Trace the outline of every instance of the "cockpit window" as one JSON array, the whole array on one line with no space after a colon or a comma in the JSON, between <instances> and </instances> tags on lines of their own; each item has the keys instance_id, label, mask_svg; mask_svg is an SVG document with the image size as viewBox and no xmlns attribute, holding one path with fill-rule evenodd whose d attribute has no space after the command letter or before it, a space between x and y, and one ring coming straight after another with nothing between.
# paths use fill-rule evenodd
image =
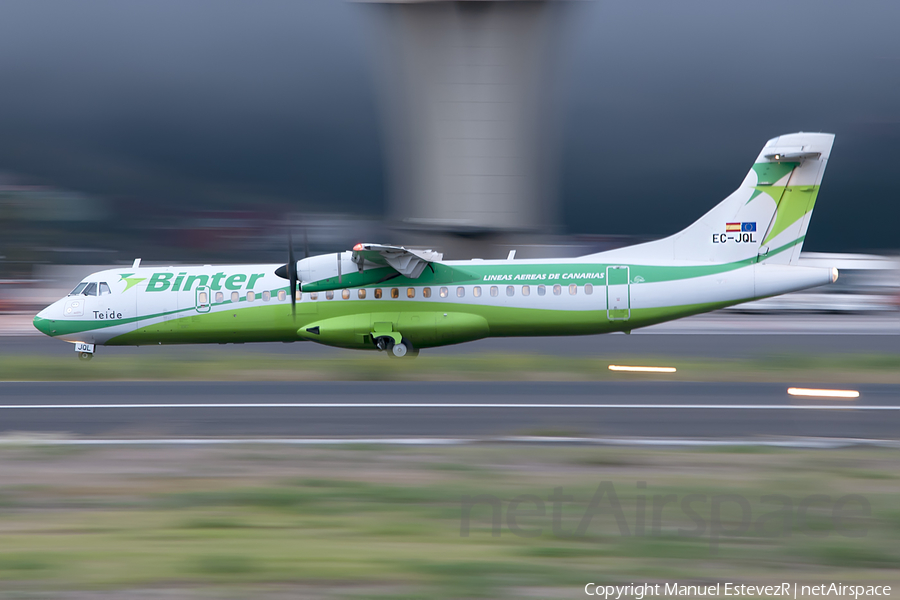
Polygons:
<instances>
[{"instance_id":1,"label":"cockpit window","mask_svg":"<svg viewBox=\"0 0 900 600\"><path fill-rule=\"evenodd\" d=\"M107 295L111 294L111 292L110 288L106 282L101 282L99 285L99 294L102 295Z\"/></svg>"},{"instance_id":2,"label":"cockpit window","mask_svg":"<svg viewBox=\"0 0 900 600\"><path fill-rule=\"evenodd\" d=\"M76 296L81 294L84 289L87 285L87 283L85 282L80 282L69 294L69 296Z\"/></svg>"},{"instance_id":3,"label":"cockpit window","mask_svg":"<svg viewBox=\"0 0 900 600\"><path fill-rule=\"evenodd\" d=\"M97 292L97 283L93 282L89 283L85 289L84 288L83 294L87 296L94 296L98 295Z\"/></svg>"}]
</instances>

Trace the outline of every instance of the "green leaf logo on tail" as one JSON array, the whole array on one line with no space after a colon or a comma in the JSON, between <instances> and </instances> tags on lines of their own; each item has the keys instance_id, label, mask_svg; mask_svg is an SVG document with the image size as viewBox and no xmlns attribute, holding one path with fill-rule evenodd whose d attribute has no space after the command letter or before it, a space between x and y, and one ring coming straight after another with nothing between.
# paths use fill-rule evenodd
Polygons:
<instances>
[{"instance_id":1,"label":"green leaf logo on tail","mask_svg":"<svg viewBox=\"0 0 900 600\"><path fill-rule=\"evenodd\" d=\"M120 275L120 281L126 281L126 286L122 293L126 292L139 283L145 280L147 278L140 278L132 277L133 273L129 273Z\"/></svg>"}]
</instances>

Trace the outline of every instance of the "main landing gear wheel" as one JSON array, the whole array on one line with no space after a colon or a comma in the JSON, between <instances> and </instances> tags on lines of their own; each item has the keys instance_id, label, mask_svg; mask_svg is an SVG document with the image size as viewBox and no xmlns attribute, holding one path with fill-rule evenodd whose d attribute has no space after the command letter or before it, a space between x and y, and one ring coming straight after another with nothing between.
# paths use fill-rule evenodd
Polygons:
<instances>
[{"instance_id":1,"label":"main landing gear wheel","mask_svg":"<svg viewBox=\"0 0 900 600\"><path fill-rule=\"evenodd\" d=\"M395 343L392 337L384 336L376 338L375 343L376 348L380 351L385 351L390 358L412 358L418 356L419 351L407 340L402 340L399 344Z\"/></svg>"},{"instance_id":2,"label":"main landing gear wheel","mask_svg":"<svg viewBox=\"0 0 900 600\"><path fill-rule=\"evenodd\" d=\"M79 352L78 355L79 360L84 361L89 361L93 358L93 354L88 352Z\"/></svg>"},{"instance_id":3,"label":"main landing gear wheel","mask_svg":"<svg viewBox=\"0 0 900 600\"><path fill-rule=\"evenodd\" d=\"M398 344L393 344L389 351L389 356L393 358L401 358L406 357L410 350L409 344L405 340Z\"/></svg>"}]
</instances>

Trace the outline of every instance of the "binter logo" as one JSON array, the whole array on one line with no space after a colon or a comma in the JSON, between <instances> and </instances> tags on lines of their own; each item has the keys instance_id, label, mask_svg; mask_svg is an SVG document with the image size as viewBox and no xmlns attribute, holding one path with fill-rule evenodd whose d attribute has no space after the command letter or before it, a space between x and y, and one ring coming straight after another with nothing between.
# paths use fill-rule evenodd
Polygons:
<instances>
[{"instance_id":1,"label":"binter logo","mask_svg":"<svg viewBox=\"0 0 900 600\"><path fill-rule=\"evenodd\" d=\"M211 290L216 291L224 289L236 291L253 289L257 281L265 276L262 274L237 274L227 275L222 271L211 276L207 275L188 275L184 272L176 274L168 272L152 274L147 284L146 292L179 291L190 291L198 287L210 287Z\"/></svg>"},{"instance_id":2,"label":"binter logo","mask_svg":"<svg viewBox=\"0 0 900 600\"><path fill-rule=\"evenodd\" d=\"M127 291L139 283L145 280L146 278L133 277L134 273L129 273L125 274L120 274L120 281L124 281L126 284L126 286L122 293L127 292Z\"/></svg>"}]
</instances>

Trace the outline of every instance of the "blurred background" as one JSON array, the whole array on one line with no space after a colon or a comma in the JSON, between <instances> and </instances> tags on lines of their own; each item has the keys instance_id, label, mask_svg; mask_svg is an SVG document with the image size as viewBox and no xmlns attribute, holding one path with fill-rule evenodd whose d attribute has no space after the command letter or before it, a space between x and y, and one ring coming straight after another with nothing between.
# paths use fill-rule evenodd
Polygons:
<instances>
[{"instance_id":1,"label":"blurred background","mask_svg":"<svg viewBox=\"0 0 900 600\"><path fill-rule=\"evenodd\" d=\"M898 300L896 168L900 155L900 50L891 29L900 16L896 2L869 2L863 11L842 3L797 2L760 12L757 6L692 1L679 3L533 2L279 2L38 3L9 0L0 7L0 330L30 334L30 316L98 265L130 264L139 255L146 263L283 262L288 230L307 232L311 253L337 251L362 241L433 246L448 258L501 257L515 247L519 257L572 256L668 235L692 222L736 187L767 138L800 129L837 133L834 155L804 250L829 253L844 275L827 292L759 304L758 310L896 311Z\"/></svg>"},{"instance_id":2,"label":"blurred background","mask_svg":"<svg viewBox=\"0 0 900 600\"><path fill-rule=\"evenodd\" d=\"M3 0L0 4L0 448L0 598L66 599L583 597L585 583L698 582L895 584L898 580L898 387L900 383L900 76L900 2L516 1L154 0ZM89 273L142 258L143 264L285 263L288 233L313 254L346 250L361 241L431 247L449 259L574 256L667 236L691 223L737 188L768 138L800 130L836 133L835 147L804 247L803 262L841 269L837 284L619 335L531 340L493 339L427 351L413 364L311 344L105 348L91 364L76 361L69 345L38 335L31 318ZM668 494L679 500L702 495L694 516L724 518L725 535L681 535L698 521L672 504L650 536L640 533L648 503ZM785 534L747 527L734 509L719 514L704 498L719 495L746 498L754 519L773 510L762 497L789 499ZM520 528L544 530L537 538L493 534L492 504L471 510L470 537L461 536L464 496L493 498L509 524L515 503L547 509L520 515ZM633 535L624 535L610 515L599 516L583 536L575 533L599 483L613 482ZM855 493L869 505L848 536L833 517L831 502ZM787 396L788 385L853 387L858 399L805 400ZM447 407L278 407L308 401L447 403ZM611 364L677 366L666 375L611 372ZM103 403L163 403L167 407L115 409ZM549 497L558 490L573 497L557 512ZM624 403L619 408L585 409L581 402Z\"/></svg>"}]
</instances>

